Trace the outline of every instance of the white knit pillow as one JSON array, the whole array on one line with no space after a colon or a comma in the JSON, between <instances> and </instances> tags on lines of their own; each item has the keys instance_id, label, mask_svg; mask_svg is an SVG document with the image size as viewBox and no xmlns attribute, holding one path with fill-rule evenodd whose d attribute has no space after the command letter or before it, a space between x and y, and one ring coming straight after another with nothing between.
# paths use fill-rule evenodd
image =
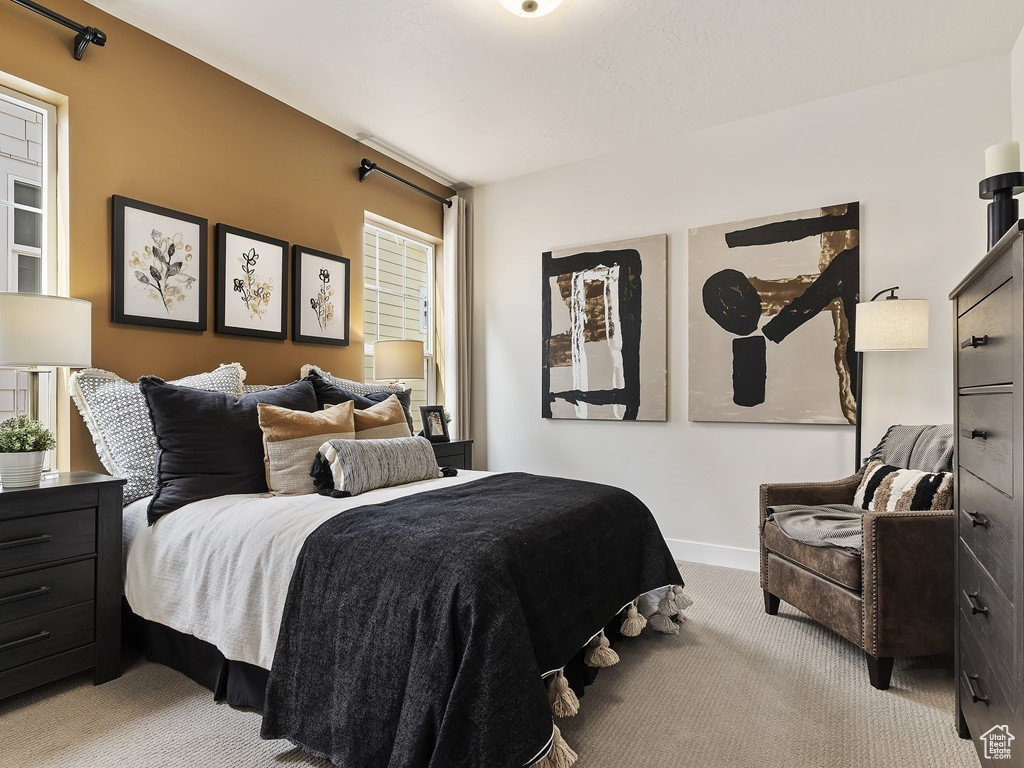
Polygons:
<instances>
[{"instance_id":1,"label":"white knit pillow","mask_svg":"<svg viewBox=\"0 0 1024 768\"><path fill-rule=\"evenodd\" d=\"M89 368L74 373L69 380L69 391L91 434L100 460L108 472L126 479L123 496L123 504L154 494L156 490L156 461L158 449L149 411L137 384L126 380L111 372L99 369ZM241 396L245 372L239 363L220 365L216 370L183 378L169 383L195 388Z\"/></svg>"}]
</instances>

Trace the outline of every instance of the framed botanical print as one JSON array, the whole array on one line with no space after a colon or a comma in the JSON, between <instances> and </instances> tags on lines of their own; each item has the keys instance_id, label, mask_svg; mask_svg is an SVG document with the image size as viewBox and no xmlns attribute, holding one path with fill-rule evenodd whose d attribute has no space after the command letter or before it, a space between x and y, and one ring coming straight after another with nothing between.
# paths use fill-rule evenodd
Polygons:
<instances>
[{"instance_id":1,"label":"framed botanical print","mask_svg":"<svg viewBox=\"0 0 1024 768\"><path fill-rule=\"evenodd\" d=\"M292 337L293 341L343 346L348 346L349 339L350 259L301 246L295 245L293 249L293 308Z\"/></svg>"},{"instance_id":2,"label":"framed botanical print","mask_svg":"<svg viewBox=\"0 0 1024 768\"><path fill-rule=\"evenodd\" d=\"M112 198L113 220L112 247L112 317L113 322L202 331L206 330L207 250L207 219L120 196L115 194Z\"/></svg>"},{"instance_id":3,"label":"framed botanical print","mask_svg":"<svg viewBox=\"0 0 1024 768\"><path fill-rule=\"evenodd\" d=\"M219 223L217 229L215 304L215 331L221 333L275 339L285 339L287 335L288 242Z\"/></svg>"}]
</instances>

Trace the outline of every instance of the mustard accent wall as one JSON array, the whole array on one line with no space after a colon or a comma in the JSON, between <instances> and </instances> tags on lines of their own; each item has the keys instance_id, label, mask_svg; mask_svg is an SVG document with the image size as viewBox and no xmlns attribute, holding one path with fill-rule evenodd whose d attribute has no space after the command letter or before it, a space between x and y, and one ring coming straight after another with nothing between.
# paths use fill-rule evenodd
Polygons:
<instances>
[{"instance_id":1,"label":"mustard accent wall","mask_svg":"<svg viewBox=\"0 0 1024 768\"><path fill-rule=\"evenodd\" d=\"M75 61L70 52L74 33L12 3L0 3L0 84L16 77L66 96L68 117L70 293L93 302L93 365L132 379L152 373L169 379L209 369L222 362L240 361L248 372L247 383L282 383L296 379L300 365L311 362L339 374L361 379L363 366L361 228L367 210L440 238L442 230L442 206L380 176L359 184L356 167L364 156L440 195L451 195L451 191L333 129L173 47L79 0L49 0L48 6L78 22L103 29L109 41L105 47L89 46L82 61ZM215 225L219 222L351 258L350 346L342 348L214 334ZM111 323L111 202L114 193L203 217L208 220L208 330L201 333ZM91 440L76 411L71 417L71 469L100 469Z\"/></svg>"}]
</instances>

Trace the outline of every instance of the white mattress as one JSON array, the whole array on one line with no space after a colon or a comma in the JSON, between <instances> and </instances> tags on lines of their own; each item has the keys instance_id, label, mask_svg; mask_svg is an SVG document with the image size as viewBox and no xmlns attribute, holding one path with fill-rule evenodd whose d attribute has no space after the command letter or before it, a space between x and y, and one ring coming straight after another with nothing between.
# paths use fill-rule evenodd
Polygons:
<instances>
[{"instance_id":1,"label":"white mattress","mask_svg":"<svg viewBox=\"0 0 1024 768\"><path fill-rule=\"evenodd\" d=\"M373 491L351 498L335 499L314 494L297 496L272 496L268 494L229 495L192 503L162 518L153 526L146 526L147 497L124 507L125 596L135 614L214 644L227 658L271 669L289 583L300 550L306 537L323 522L342 511L478 479L493 473L460 469L457 477L436 479Z\"/></svg>"}]
</instances>

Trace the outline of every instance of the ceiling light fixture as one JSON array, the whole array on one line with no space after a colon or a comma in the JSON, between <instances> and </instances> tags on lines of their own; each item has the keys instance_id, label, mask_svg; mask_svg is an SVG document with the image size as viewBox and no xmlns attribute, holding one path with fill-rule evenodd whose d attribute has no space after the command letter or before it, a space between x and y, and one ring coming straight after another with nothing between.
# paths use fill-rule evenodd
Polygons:
<instances>
[{"instance_id":1,"label":"ceiling light fixture","mask_svg":"<svg viewBox=\"0 0 1024 768\"><path fill-rule=\"evenodd\" d=\"M562 0L497 0L508 11L518 16L530 18L543 16L555 10L562 2Z\"/></svg>"}]
</instances>

